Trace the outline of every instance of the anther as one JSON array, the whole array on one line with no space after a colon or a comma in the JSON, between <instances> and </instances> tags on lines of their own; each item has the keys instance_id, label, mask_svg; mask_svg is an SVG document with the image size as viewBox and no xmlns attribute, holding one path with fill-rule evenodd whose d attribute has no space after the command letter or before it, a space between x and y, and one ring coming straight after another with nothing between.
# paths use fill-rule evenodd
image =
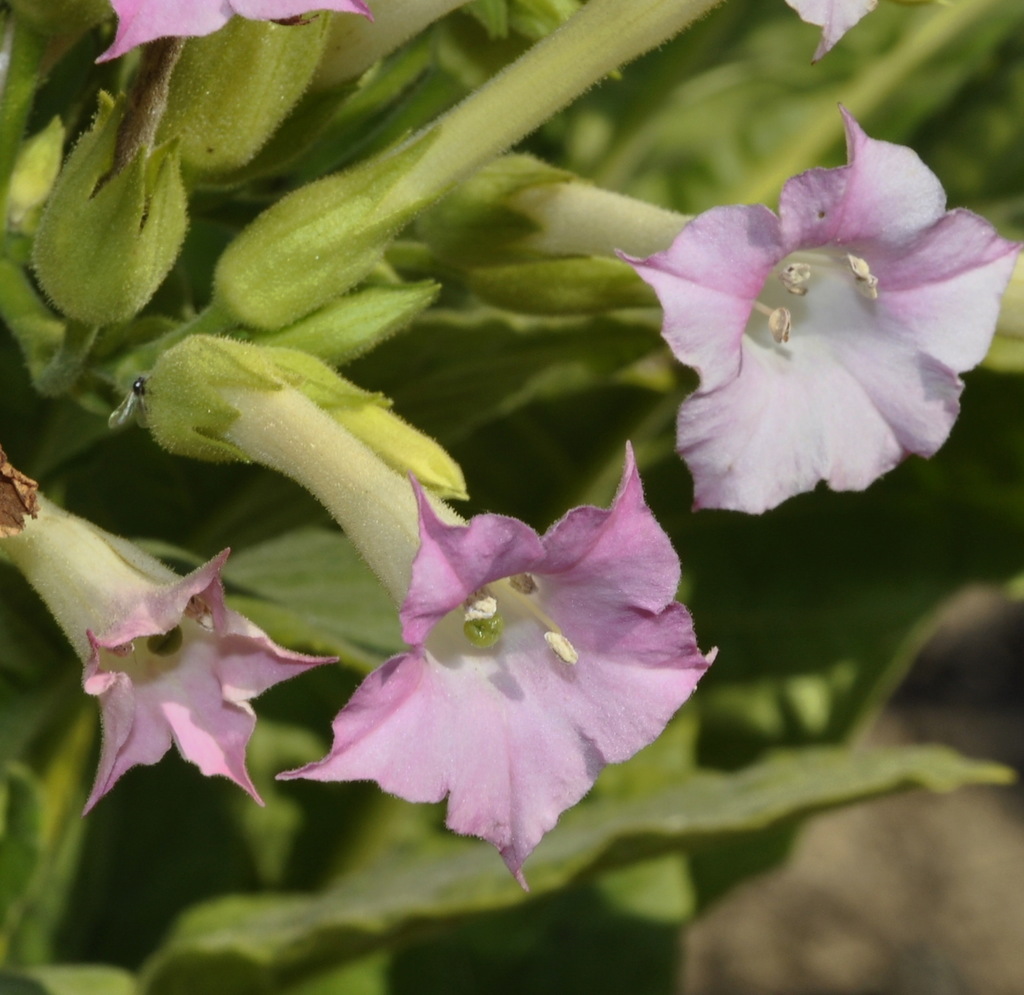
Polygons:
<instances>
[{"instance_id":1,"label":"anther","mask_svg":"<svg viewBox=\"0 0 1024 995\"><path fill-rule=\"evenodd\" d=\"M569 640L562 633L551 631L547 631L544 635L545 641L559 659L566 664L573 665L578 662L579 656L575 648Z\"/></svg>"},{"instance_id":2,"label":"anther","mask_svg":"<svg viewBox=\"0 0 1024 995\"><path fill-rule=\"evenodd\" d=\"M768 321L769 329L775 342L781 344L789 341L792 324L792 314L786 307L780 307L773 310L769 316Z\"/></svg>"},{"instance_id":3,"label":"anther","mask_svg":"<svg viewBox=\"0 0 1024 995\"><path fill-rule=\"evenodd\" d=\"M473 599L466 602L464 616L464 620L468 622L476 620L493 618L497 612L497 602L495 598L489 595L480 594Z\"/></svg>"},{"instance_id":4,"label":"anther","mask_svg":"<svg viewBox=\"0 0 1024 995\"><path fill-rule=\"evenodd\" d=\"M193 620L203 628L209 631L213 631L214 627L212 613L205 601L198 595L194 595L189 600L184 611L184 615Z\"/></svg>"},{"instance_id":5,"label":"anther","mask_svg":"<svg viewBox=\"0 0 1024 995\"><path fill-rule=\"evenodd\" d=\"M872 274L869 265L864 259L848 254L847 259L850 269L854 277L857 289L865 297L872 300L877 299L878 295L877 287L878 283L877 277Z\"/></svg>"},{"instance_id":6,"label":"anther","mask_svg":"<svg viewBox=\"0 0 1024 995\"><path fill-rule=\"evenodd\" d=\"M808 288L804 284L809 281L811 274L811 267L804 263L791 263L781 270L778 277L783 286L789 293L799 296L806 296Z\"/></svg>"},{"instance_id":7,"label":"anther","mask_svg":"<svg viewBox=\"0 0 1024 995\"><path fill-rule=\"evenodd\" d=\"M529 573L521 573L509 577L508 580L513 589L521 594L528 595L534 593L538 587L535 580Z\"/></svg>"}]
</instances>

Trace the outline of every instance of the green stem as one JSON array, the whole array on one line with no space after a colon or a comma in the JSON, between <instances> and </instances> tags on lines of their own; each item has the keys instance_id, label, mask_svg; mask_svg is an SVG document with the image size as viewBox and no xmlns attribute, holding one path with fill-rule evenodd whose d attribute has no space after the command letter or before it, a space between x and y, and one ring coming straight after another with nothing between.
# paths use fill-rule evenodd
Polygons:
<instances>
[{"instance_id":1,"label":"green stem","mask_svg":"<svg viewBox=\"0 0 1024 995\"><path fill-rule=\"evenodd\" d=\"M1006 0L960 0L949 7L935 5L930 15L922 12L922 23L914 24L895 47L885 55L869 62L850 84L821 97L818 110L802 123L799 132L788 137L775 157L758 167L746 180L723 199L723 203L762 203L775 199L786 180L820 161L823 155L842 136L842 122L835 105L840 101L861 122L889 100L907 78L941 50L963 38L974 22L991 15L992 9L1002 5Z\"/></svg>"},{"instance_id":2,"label":"green stem","mask_svg":"<svg viewBox=\"0 0 1024 995\"><path fill-rule=\"evenodd\" d=\"M721 0L592 0L559 28L427 129L439 138L388 194L387 205L401 204L435 198L540 126L590 87L623 65L674 36L719 4ZM399 151L422 138L422 134L412 137Z\"/></svg>"},{"instance_id":3,"label":"green stem","mask_svg":"<svg viewBox=\"0 0 1024 995\"><path fill-rule=\"evenodd\" d=\"M64 336L64 324L41 300L21 267L12 261L0 258L0 318L9 330L21 349L31 376L35 379L59 348Z\"/></svg>"},{"instance_id":4,"label":"green stem","mask_svg":"<svg viewBox=\"0 0 1024 995\"><path fill-rule=\"evenodd\" d=\"M99 330L97 326L87 325L77 321L69 320L66 326L64 338L56 353L35 379L35 386L39 393L45 396L54 397L67 393L73 386L82 372Z\"/></svg>"},{"instance_id":5,"label":"green stem","mask_svg":"<svg viewBox=\"0 0 1024 995\"><path fill-rule=\"evenodd\" d=\"M38 72L45 48L45 40L25 24L24 20L9 12L0 34L0 223L6 231L7 207L10 183L38 81Z\"/></svg>"}]
</instances>

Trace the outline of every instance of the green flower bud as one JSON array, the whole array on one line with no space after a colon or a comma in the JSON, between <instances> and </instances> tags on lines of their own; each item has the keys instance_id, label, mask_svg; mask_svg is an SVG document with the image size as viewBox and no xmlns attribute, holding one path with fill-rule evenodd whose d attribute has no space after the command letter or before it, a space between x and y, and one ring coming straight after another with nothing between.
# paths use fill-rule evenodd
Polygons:
<instances>
[{"instance_id":1,"label":"green flower bud","mask_svg":"<svg viewBox=\"0 0 1024 995\"><path fill-rule=\"evenodd\" d=\"M649 287L638 278L631 266L618 260L601 257L581 257L538 261L472 269L466 273L467 284L480 298L499 307L520 313L556 315L593 314L616 308L657 306L657 299Z\"/></svg>"},{"instance_id":2,"label":"green flower bud","mask_svg":"<svg viewBox=\"0 0 1024 995\"><path fill-rule=\"evenodd\" d=\"M439 259L456 266L484 266L536 258L536 253L526 251L516 243L540 229L539 223L514 205L513 198L524 190L563 183L573 178L570 174L526 155L504 156L459 186L435 207L424 214L417 223L417 231Z\"/></svg>"},{"instance_id":3,"label":"green flower bud","mask_svg":"<svg viewBox=\"0 0 1024 995\"><path fill-rule=\"evenodd\" d=\"M20 150L11 179L8 202L8 220L11 227L16 230L30 232L35 227L39 211L47 198L59 173L61 162L65 130L59 117L54 117L48 126L25 142Z\"/></svg>"},{"instance_id":4,"label":"green flower bud","mask_svg":"<svg viewBox=\"0 0 1024 995\"><path fill-rule=\"evenodd\" d=\"M108 0L8 0L10 7L36 30L44 34L76 34L85 31L106 18L111 16L113 12Z\"/></svg>"},{"instance_id":5,"label":"green flower bud","mask_svg":"<svg viewBox=\"0 0 1024 995\"><path fill-rule=\"evenodd\" d=\"M96 121L68 158L42 215L33 249L33 262L41 287L64 313L88 325L102 325L129 319L147 303L172 266L178 254L187 226L187 201L173 144L150 151L142 149L120 173L109 178L122 108L103 93Z\"/></svg>"},{"instance_id":6,"label":"green flower bud","mask_svg":"<svg viewBox=\"0 0 1024 995\"><path fill-rule=\"evenodd\" d=\"M295 349L311 354L334 366L340 365L370 350L406 325L436 298L438 284L426 281L407 285L369 287L345 296L279 332L264 334L259 337L260 344Z\"/></svg>"},{"instance_id":7,"label":"green flower bud","mask_svg":"<svg viewBox=\"0 0 1024 995\"><path fill-rule=\"evenodd\" d=\"M327 20L317 17L304 24L283 26L235 17L224 28L204 37L188 40L175 69L159 133L160 140L179 139L182 166L186 176L202 182L226 182L262 148L302 96L316 68L325 41Z\"/></svg>"},{"instance_id":8,"label":"green flower bud","mask_svg":"<svg viewBox=\"0 0 1024 995\"><path fill-rule=\"evenodd\" d=\"M374 159L343 173L320 180L290 194L255 219L225 250L215 272L215 299L244 326L275 331L294 322L346 292L370 272L395 234L438 194L428 191L422 196L402 188L402 183L439 135L435 130L383 159Z\"/></svg>"},{"instance_id":9,"label":"green flower bud","mask_svg":"<svg viewBox=\"0 0 1024 995\"><path fill-rule=\"evenodd\" d=\"M440 446L387 410L390 402L381 395L362 390L308 354L289 349L261 347L223 338L192 335L162 355L145 383L146 420L158 442L172 452L212 461L245 460L249 457L226 438L238 413L229 397L294 389L307 397L399 473L413 472L424 486L446 496L465 497L465 484L460 468ZM316 459L316 452L296 453L296 460Z\"/></svg>"}]
</instances>

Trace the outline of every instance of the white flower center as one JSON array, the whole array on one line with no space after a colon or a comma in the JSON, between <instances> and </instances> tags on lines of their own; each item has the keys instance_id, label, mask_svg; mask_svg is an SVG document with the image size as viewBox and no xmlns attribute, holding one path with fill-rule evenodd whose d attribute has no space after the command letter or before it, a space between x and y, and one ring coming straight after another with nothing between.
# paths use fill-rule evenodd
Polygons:
<instances>
[{"instance_id":1,"label":"white flower center","mask_svg":"<svg viewBox=\"0 0 1024 995\"><path fill-rule=\"evenodd\" d=\"M766 345L770 343L780 346L790 342L791 333L805 321L814 302L807 298L815 294L831 298L852 289L862 299L873 301L878 298L878 280L865 259L848 253L842 255L819 250L791 254L780 263L766 282L759 299L755 300L746 332Z\"/></svg>"},{"instance_id":2,"label":"white flower center","mask_svg":"<svg viewBox=\"0 0 1024 995\"><path fill-rule=\"evenodd\" d=\"M530 574L519 574L490 584L473 594L463 605L463 635L476 648L488 648L500 641L505 629L505 618L499 608L499 597L505 605L507 614L537 623L542 627L544 640L556 658L565 664L574 665L579 659L578 652L559 627L541 607L536 596L539 589L536 581Z\"/></svg>"}]
</instances>

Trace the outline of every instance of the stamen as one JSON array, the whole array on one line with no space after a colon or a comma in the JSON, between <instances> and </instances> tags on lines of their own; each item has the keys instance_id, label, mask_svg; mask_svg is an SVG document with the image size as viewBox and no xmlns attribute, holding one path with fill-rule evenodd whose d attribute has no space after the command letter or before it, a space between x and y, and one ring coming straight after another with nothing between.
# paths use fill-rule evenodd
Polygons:
<instances>
[{"instance_id":1,"label":"stamen","mask_svg":"<svg viewBox=\"0 0 1024 995\"><path fill-rule=\"evenodd\" d=\"M133 653L135 648L133 640L129 642L105 649L113 655L120 658L126 657Z\"/></svg>"},{"instance_id":2,"label":"stamen","mask_svg":"<svg viewBox=\"0 0 1024 995\"><path fill-rule=\"evenodd\" d=\"M780 307L773 310L769 316L768 323L769 329L775 342L781 344L789 341L792 324L792 314L786 307Z\"/></svg>"},{"instance_id":3,"label":"stamen","mask_svg":"<svg viewBox=\"0 0 1024 995\"><path fill-rule=\"evenodd\" d=\"M497 600L492 596L478 592L474 599L466 602L464 616L466 622L477 620L493 618L497 613Z\"/></svg>"},{"instance_id":4,"label":"stamen","mask_svg":"<svg viewBox=\"0 0 1024 995\"><path fill-rule=\"evenodd\" d=\"M214 627L212 613L205 601L198 595L194 595L189 600L184 611L185 616L192 619L203 628L209 631L213 631Z\"/></svg>"},{"instance_id":5,"label":"stamen","mask_svg":"<svg viewBox=\"0 0 1024 995\"><path fill-rule=\"evenodd\" d=\"M868 263L862 258L847 254L847 261L855 279L855 284L859 292L867 298L872 300L877 299L878 295L877 287L878 283L877 277L872 274Z\"/></svg>"},{"instance_id":6,"label":"stamen","mask_svg":"<svg viewBox=\"0 0 1024 995\"><path fill-rule=\"evenodd\" d=\"M563 662L570 665L575 665L578 661L579 657L578 653L570 641L560 632L549 631L544 634L545 641L559 659Z\"/></svg>"},{"instance_id":7,"label":"stamen","mask_svg":"<svg viewBox=\"0 0 1024 995\"><path fill-rule=\"evenodd\" d=\"M534 593L537 589L537 585L535 580L529 573L522 573L516 575L510 576L508 580L513 589L521 594L528 595Z\"/></svg>"},{"instance_id":8,"label":"stamen","mask_svg":"<svg viewBox=\"0 0 1024 995\"><path fill-rule=\"evenodd\" d=\"M790 263L778 275L779 280L789 293L799 296L806 296L808 288L802 285L809 281L811 274L811 267L805 263Z\"/></svg>"}]
</instances>

